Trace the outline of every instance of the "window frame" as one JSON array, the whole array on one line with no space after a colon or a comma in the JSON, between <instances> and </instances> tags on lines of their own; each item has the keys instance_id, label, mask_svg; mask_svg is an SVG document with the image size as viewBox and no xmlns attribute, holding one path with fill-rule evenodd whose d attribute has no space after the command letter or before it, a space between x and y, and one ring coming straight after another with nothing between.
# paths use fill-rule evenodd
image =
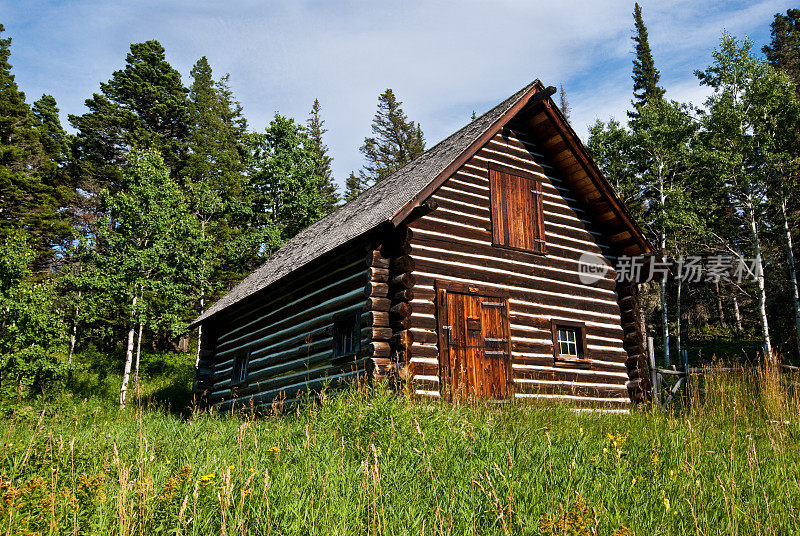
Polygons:
<instances>
[{"instance_id":1,"label":"window frame","mask_svg":"<svg viewBox=\"0 0 800 536\"><path fill-rule=\"evenodd\" d=\"M539 255L547 255L546 233L544 222L542 177L526 171L491 162L488 165L490 208L490 216L492 236L492 246ZM511 245L504 240L507 235L509 243L512 239L508 235L508 208L506 202L507 198L504 194L507 186L507 181L502 179L501 175L509 175L521 180L530 181L531 199L531 216L534 221L534 226L531 230L530 240L533 245L532 249ZM499 230L502 226L505 230L504 237L499 236ZM498 220L505 217L505 221Z\"/></svg>"},{"instance_id":2,"label":"window frame","mask_svg":"<svg viewBox=\"0 0 800 536\"><path fill-rule=\"evenodd\" d=\"M352 312L336 316L333 320L332 335L332 359L336 360L359 356L360 351L361 341L360 312ZM349 345L343 337L350 336Z\"/></svg>"},{"instance_id":3,"label":"window frame","mask_svg":"<svg viewBox=\"0 0 800 536\"><path fill-rule=\"evenodd\" d=\"M584 322L559 319L551 319L551 327L553 350L553 356L556 366L561 365L578 365L584 367L588 367L590 363L588 356L588 350L586 346L586 327ZM561 330L567 329L575 331L576 335L576 343L577 356L560 353L560 342L558 338L558 331Z\"/></svg>"},{"instance_id":4,"label":"window frame","mask_svg":"<svg viewBox=\"0 0 800 536\"><path fill-rule=\"evenodd\" d=\"M247 383L249 378L249 364L252 350L248 349L235 353L233 361L231 375L231 386L238 386Z\"/></svg>"}]
</instances>

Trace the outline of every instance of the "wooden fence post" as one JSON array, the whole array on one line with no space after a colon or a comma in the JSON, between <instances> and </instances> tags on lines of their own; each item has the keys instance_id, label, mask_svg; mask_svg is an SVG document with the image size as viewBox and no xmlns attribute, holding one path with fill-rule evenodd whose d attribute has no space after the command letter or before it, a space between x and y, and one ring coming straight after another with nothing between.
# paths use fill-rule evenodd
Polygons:
<instances>
[{"instance_id":1,"label":"wooden fence post","mask_svg":"<svg viewBox=\"0 0 800 536\"><path fill-rule=\"evenodd\" d=\"M652 336L647 336L647 349L651 373L651 384L653 404L660 405L660 385L659 376L655 361L654 344L654 340Z\"/></svg>"}]
</instances>

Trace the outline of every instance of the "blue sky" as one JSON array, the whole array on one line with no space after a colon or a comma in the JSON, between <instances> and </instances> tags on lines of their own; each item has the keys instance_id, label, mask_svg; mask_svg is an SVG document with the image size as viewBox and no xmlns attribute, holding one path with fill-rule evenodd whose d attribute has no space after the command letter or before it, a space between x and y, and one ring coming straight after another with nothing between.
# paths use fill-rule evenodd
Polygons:
<instances>
[{"instance_id":1,"label":"blue sky","mask_svg":"<svg viewBox=\"0 0 800 536\"><path fill-rule=\"evenodd\" d=\"M583 138L594 119L623 118L631 98L632 18L631 1L457 1L273 2L257 0L138 0L134 1L84 0L56 1L0 0L0 20L13 40L11 59L18 83L31 101L48 92L57 98L65 125L67 113L83 114L83 103L113 71L122 67L130 43L156 38L165 46L169 61L182 73L187 84L190 67L200 56L207 56L217 76L230 72L232 88L244 107L251 129L262 129L276 112L304 120L315 97L320 99L337 181L363 164L358 148L368 133L379 93L390 86L399 96L409 117L422 125L429 146L465 124L474 110L480 114L536 77L555 87L563 83L573 111L572 124ZM708 91L698 86L692 71L706 67L723 31L754 39L757 50L769 40L769 26L774 14L794 7L791 2L774 0L706 2L695 0L643 1L642 5L657 65L669 98L701 103Z\"/></svg>"}]
</instances>

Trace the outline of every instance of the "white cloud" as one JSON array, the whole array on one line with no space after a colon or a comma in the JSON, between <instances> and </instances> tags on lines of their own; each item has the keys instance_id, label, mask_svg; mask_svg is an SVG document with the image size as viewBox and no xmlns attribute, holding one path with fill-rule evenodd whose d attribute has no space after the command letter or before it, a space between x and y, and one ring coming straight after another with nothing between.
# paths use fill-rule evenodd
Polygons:
<instances>
[{"instance_id":1,"label":"white cloud","mask_svg":"<svg viewBox=\"0 0 800 536\"><path fill-rule=\"evenodd\" d=\"M14 36L13 61L18 81L33 99L44 91L54 94L65 113L82 113L82 101L123 64L129 43L154 38L165 44L169 59L186 77L195 59L206 54L218 75L230 71L232 85L253 128L262 129L276 111L304 120L314 98L321 99L336 176L341 180L362 162L357 148L368 132L379 92L391 86L400 97L410 118L421 122L430 145L466 123L473 109L481 113L536 77L551 85L565 84L573 110L573 123L581 136L596 117L614 116L623 121L630 101L631 4L628 0L552 2L503 1L421 2L302 2L266 3L254 0L231 0L227 2L163 1L116 2L90 1L28 3L0 0L0 6L9 35ZM791 6L784 1L726 2L723 9L685 0L643 3L655 56L671 98L695 100L700 95L690 69L704 66L724 27L735 33L768 34L772 14Z\"/></svg>"}]
</instances>

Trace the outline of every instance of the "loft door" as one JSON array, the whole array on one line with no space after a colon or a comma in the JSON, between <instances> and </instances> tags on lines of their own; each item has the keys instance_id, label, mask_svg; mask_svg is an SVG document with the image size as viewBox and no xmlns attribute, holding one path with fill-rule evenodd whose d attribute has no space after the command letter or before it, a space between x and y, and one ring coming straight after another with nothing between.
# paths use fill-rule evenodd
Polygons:
<instances>
[{"instance_id":1,"label":"loft door","mask_svg":"<svg viewBox=\"0 0 800 536\"><path fill-rule=\"evenodd\" d=\"M482 294L478 288L468 287L463 291L448 289L439 291L440 333L440 381L447 386L453 399L476 398L502 399L509 396L510 365L507 302L506 298Z\"/></svg>"}]
</instances>

